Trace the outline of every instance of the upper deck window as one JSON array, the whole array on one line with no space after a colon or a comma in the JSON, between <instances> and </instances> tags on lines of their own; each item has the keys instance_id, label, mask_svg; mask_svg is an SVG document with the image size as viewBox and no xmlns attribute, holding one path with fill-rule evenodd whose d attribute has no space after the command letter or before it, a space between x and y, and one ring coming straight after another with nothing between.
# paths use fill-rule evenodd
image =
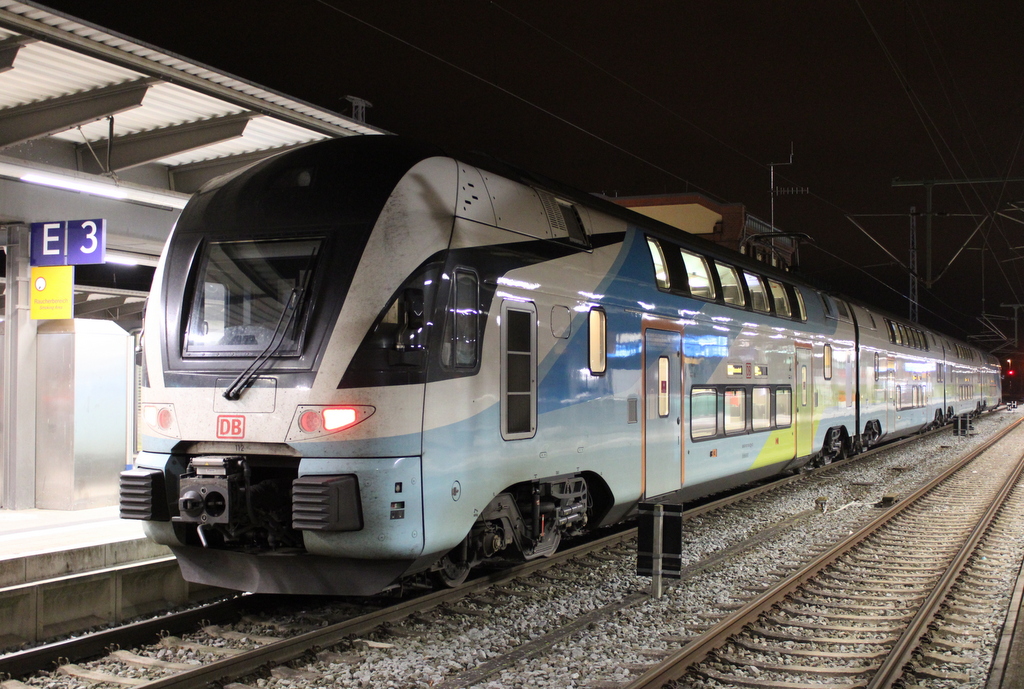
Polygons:
<instances>
[{"instance_id":1,"label":"upper deck window","mask_svg":"<svg viewBox=\"0 0 1024 689\"><path fill-rule=\"evenodd\" d=\"M656 281L659 288L665 290L669 289L671 285L669 274L663 251L659 242L655 239L648 237L647 241L654 266Z\"/></svg>"},{"instance_id":2,"label":"upper deck window","mask_svg":"<svg viewBox=\"0 0 1024 689\"><path fill-rule=\"evenodd\" d=\"M843 300L835 299L834 301L840 320L848 321L852 320L851 319L850 313L846 304Z\"/></svg>"},{"instance_id":3,"label":"upper deck window","mask_svg":"<svg viewBox=\"0 0 1024 689\"><path fill-rule=\"evenodd\" d=\"M309 287L322 244L322 238L212 242L205 251L195 284L184 347L184 356L251 356L267 350L273 354L293 355L300 353L309 296Z\"/></svg>"},{"instance_id":4,"label":"upper deck window","mask_svg":"<svg viewBox=\"0 0 1024 689\"><path fill-rule=\"evenodd\" d=\"M807 321L807 314L802 294L799 288L794 287L794 292L796 299L794 306L795 306L795 317L802 321Z\"/></svg>"},{"instance_id":5,"label":"upper deck window","mask_svg":"<svg viewBox=\"0 0 1024 689\"><path fill-rule=\"evenodd\" d=\"M702 256L684 250L680 250L686 270L691 296L707 299L715 299L716 295L714 286L706 259Z\"/></svg>"},{"instance_id":6,"label":"upper deck window","mask_svg":"<svg viewBox=\"0 0 1024 689\"><path fill-rule=\"evenodd\" d=\"M756 311L766 313L770 312L770 308L765 287L763 280L760 276L749 273L744 274L750 295L752 308Z\"/></svg>"},{"instance_id":7,"label":"upper deck window","mask_svg":"<svg viewBox=\"0 0 1024 689\"><path fill-rule=\"evenodd\" d=\"M745 297L739 279L736 268L728 265L716 262L715 264L719 277L723 292L724 303L740 306L745 306Z\"/></svg>"},{"instance_id":8,"label":"upper deck window","mask_svg":"<svg viewBox=\"0 0 1024 689\"><path fill-rule=\"evenodd\" d=\"M784 287L780 282L773 280L768 280L771 291L776 314L783 317L791 317L792 314L789 301L788 296Z\"/></svg>"},{"instance_id":9,"label":"upper deck window","mask_svg":"<svg viewBox=\"0 0 1024 689\"><path fill-rule=\"evenodd\" d=\"M821 299L824 307L826 317L831 318L836 318L835 308L832 299L828 296L824 294L820 294Z\"/></svg>"}]
</instances>

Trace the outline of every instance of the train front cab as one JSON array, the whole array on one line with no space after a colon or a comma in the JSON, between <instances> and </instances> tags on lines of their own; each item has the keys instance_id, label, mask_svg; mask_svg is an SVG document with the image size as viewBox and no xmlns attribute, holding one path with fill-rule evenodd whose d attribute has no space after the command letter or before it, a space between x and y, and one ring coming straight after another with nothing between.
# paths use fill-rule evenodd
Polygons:
<instances>
[{"instance_id":1,"label":"train front cab","mask_svg":"<svg viewBox=\"0 0 1024 689\"><path fill-rule=\"evenodd\" d=\"M432 271L449 246L458 175L454 160L431 156L388 136L313 145L263 162L204 191L193 200L168 243L147 317L144 405L153 412L135 474L122 481L122 514L143 520L150 537L171 547L189 580L256 592L374 594L417 565L424 539L420 458L425 376L425 311L430 316L439 287ZM267 259L294 244L304 252L283 289L276 289L282 266ZM232 294L233 284L252 289L257 298ZM213 265L232 274L227 281L212 278ZM197 305L231 296L222 308ZM287 351L273 347L283 337L290 337ZM258 324L248 322L258 312L270 313ZM353 416L338 426L334 416ZM234 328L231 342L220 334Z\"/></svg>"}]
</instances>

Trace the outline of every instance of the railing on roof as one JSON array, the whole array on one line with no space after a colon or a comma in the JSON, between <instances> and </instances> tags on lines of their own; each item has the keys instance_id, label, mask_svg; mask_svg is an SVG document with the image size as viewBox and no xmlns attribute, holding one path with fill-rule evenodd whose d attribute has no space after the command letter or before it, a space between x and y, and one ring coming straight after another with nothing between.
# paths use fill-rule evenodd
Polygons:
<instances>
[{"instance_id":1,"label":"railing on roof","mask_svg":"<svg viewBox=\"0 0 1024 689\"><path fill-rule=\"evenodd\" d=\"M787 233L750 214L746 214L740 245L741 251L757 259L786 270L790 269L794 264L798 247L797 242L792 233ZM771 235L779 235L777 238Z\"/></svg>"}]
</instances>

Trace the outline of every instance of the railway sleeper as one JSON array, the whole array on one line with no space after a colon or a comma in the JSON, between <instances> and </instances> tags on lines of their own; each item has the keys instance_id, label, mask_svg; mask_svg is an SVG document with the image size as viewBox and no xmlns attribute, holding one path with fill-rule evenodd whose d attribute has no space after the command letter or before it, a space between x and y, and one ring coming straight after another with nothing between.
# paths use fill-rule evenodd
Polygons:
<instances>
[{"instance_id":1,"label":"railway sleeper","mask_svg":"<svg viewBox=\"0 0 1024 689\"><path fill-rule=\"evenodd\" d=\"M845 597L833 596L828 596L829 600L815 600L800 596L791 596L788 600L793 602L811 606L825 607L849 610L894 610L893 603L897 601L893 599L884 599L891 602L887 604L872 605L852 603Z\"/></svg>"},{"instance_id":2,"label":"railway sleeper","mask_svg":"<svg viewBox=\"0 0 1024 689\"><path fill-rule=\"evenodd\" d=\"M889 634L902 628L898 625L892 626L854 626L834 625L806 622L782 618L775 616L768 616L767 620L773 624L783 627L794 627L804 629L850 633L877 634ZM848 639L848 643L860 643L859 639Z\"/></svg>"},{"instance_id":3,"label":"railway sleeper","mask_svg":"<svg viewBox=\"0 0 1024 689\"><path fill-rule=\"evenodd\" d=\"M874 670L874 666L830 667L797 664L795 663L782 665L742 658L718 651L714 655L720 660L737 666L752 667L773 672L842 677L861 675Z\"/></svg>"},{"instance_id":4,"label":"railway sleeper","mask_svg":"<svg viewBox=\"0 0 1024 689\"><path fill-rule=\"evenodd\" d=\"M795 615L809 617L817 617L834 620L872 622L889 621L896 621L913 617L913 613L903 613L891 615L866 615L848 614L825 612L818 612L807 610L802 610L786 604L783 604L778 607L783 611ZM817 604L811 603L812 607Z\"/></svg>"},{"instance_id":5,"label":"railway sleeper","mask_svg":"<svg viewBox=\"0 0 1024 689\"><path fill-rule=\"evenodd\" d=\"M911 663L912 673L918 676L926 677L934 679L949 680L961 682L965 682L971 679L970 675L963 673L941 671L919 665L918 663Z\"/></svg>"},{"instance_id":6,"label":"railway sleeper","mask_svg":"<svg viewBox=\"0 0 1024 689\"><path fill-rule=\"evenodd\" d=\"M897 635L887 636L875 639L859 639L851 640L849 636L830 637L812 636L800 636L789 633L772 630L758 625L754 625L748 628L750 632L766 638L799 643L848 646L853 644L864 645L890 646L899 639Z\"/></svg>"},{"instance_id":7,"label":"railway sleeper","mask_svg":"<svg viewBox=\"0 0 1024 689\"><path fill-rule=\"evenodd\" d=\"M701 669L696 673L704 677L729 686L739 686L752 687L756 689L798 689L807 685L800 683L785 683L720 673L706 669ZM861 689L867 685L862 682L851 684L829 684L829 689Z\"/></svg>"},{"instance_id":8,"label":"railway sleeper","mask_svg":"<svg viewBox=\"0 0 1024 689\"><path fill-rule=\"evenodd\" d=\"M798 649L784 646L766 645L755 643L742 637L732 638L732 643L749 650L761 653L774 653L802 657L815 657L846 660L872 660L886 657L889 653L888 649L879 650L870 652L857 652L823 651L819 649Z\"/></svg>"}]
</instances>

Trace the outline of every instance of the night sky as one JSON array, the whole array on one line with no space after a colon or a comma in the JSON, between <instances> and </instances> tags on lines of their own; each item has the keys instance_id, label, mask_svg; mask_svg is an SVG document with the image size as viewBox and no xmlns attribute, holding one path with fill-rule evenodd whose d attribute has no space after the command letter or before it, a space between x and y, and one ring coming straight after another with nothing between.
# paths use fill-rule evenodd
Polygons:
<instances>
[{"instance_id":1,"label":"night sky","mask_svg":"<svg viewBox=\"0 0 1024 689\"><path fill-rule=\"evenodd\" d=\"M761 219L770 220L769 163L793 163L775 168L778 187L809 187L811 194L776 197L775 222L783 231L806 232L814 241L801 249L803 275L905 317L907 313L907 262L911 205L924 212L923 188L892 188L892 180L1024 177L1020 148L1024 129L1024 4L1018 0L971 3L955 0L838 0L834 2L738 2L734 0L675 2L539 2L535 0L365 1L326 0L173 2L48 0L53 8L327 109L348 114L347 94L367 99L369 124L459 151L481 151L594 193L633 195L696 191L720 201L741 203ZM1024 304L1024 213L1013 206L1024 199L1024 182L934 187L934 275L943 274L930 292L922 286L921 323L963 337L987 332L977 318L985 310L1011 338L1013 311L1000 304ZM919 217L920 274L924 274L924 217ZM850 215L894 256L889 256L845 216Z\"/></svg>"}]
</instances>

